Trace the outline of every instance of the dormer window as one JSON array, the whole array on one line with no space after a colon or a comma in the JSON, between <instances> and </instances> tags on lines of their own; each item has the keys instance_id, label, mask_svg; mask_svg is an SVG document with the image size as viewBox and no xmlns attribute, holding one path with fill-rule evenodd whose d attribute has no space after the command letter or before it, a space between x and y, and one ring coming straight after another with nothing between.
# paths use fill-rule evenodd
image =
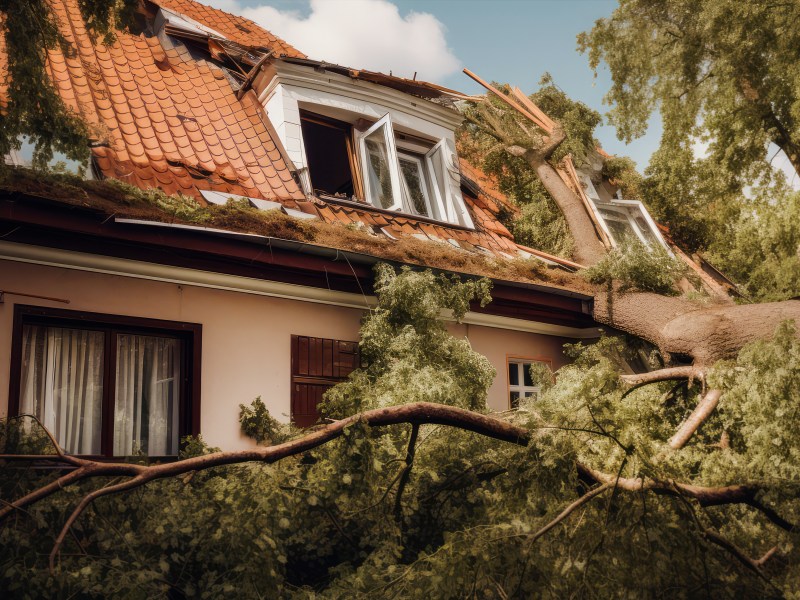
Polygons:
<instances>
[{"instance_id":1,"label":"dormer window","mask_svg":"<svg viewBox=\"0 0 800 600\"><path fill-rule=\"evenodd\" d=\"M460 173L455 148L454 131L461 117L451 110L416 97L375 84L354 83L350 78L279 61L275 65L277 71L259 96L298 173L305 192L323 198L364 202L382 210L388 210L471 228L475 227L460 192Z\"/></svg>"},{"instance_id":2,"label":"dormer window","mask_svg":"<svg viewBox=\"0 0 800 600\"><path fill-rule=\"evenodd\" d=\"M629 240L638 242L648 248L653 248L660 245L670 253L670 249L658 230L656 225L643 203L637 200L628 200L610 197L606 192L606 197L602 197L588 176L579 172L578 177L583 187L598 220L614 246L618 246Z\"/></svg>"}]
</instances>

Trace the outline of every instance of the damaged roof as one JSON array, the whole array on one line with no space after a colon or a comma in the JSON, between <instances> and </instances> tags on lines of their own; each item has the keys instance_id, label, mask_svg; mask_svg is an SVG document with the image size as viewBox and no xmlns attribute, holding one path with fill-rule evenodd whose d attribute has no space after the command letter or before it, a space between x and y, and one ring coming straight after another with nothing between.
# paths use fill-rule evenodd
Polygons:
<instances>
[{"instance_id":1,"label":"damaged roof","mask_svg":"<svg viewBox=\"0 0 800 600\"><path fill-rule=\"evenodd\" d=\"M522 252L498 217L503 211L516 210L479 170L461 160L464 199L473 217L474 229L379 209L361 201L306 197L293 176L292 166L253 91L247 89L248 75L269 56L300 62L308 61L303 53L251 21L190 0L156 0L143 4L151 25L162 7L166 26L157 37L151 29L137 35L119 31L115 42L108 46L92 40L81 17L78 0L52 0L62 33L75 50L65 55L60 49L48 52L49 73L66 105L82 116L91 128L93 164L103 176L116 178L141 188L157 187L169 194L181 193L207 204L210 192L275 202L298 216L315 217L329 223L355 224L390 239L411 235L450 244L466 251L512 257L528 254L567 266L569 262L527 248ZM426 98L457 97L457 93L435 85L371 72L346 69L348 75ZM0 74L5 79L5 51L0 45ZM0 86L0 104L5 99L5 89Z\"/></svg>"}]
</instances>

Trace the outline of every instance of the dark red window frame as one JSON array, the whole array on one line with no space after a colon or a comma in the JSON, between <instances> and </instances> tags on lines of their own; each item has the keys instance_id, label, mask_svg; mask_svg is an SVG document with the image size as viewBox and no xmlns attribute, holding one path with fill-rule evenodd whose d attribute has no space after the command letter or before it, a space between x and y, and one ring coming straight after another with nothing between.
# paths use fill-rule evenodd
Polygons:
<instances>
[{"instance_id":1,"label":"dark red window frame","mask_svg":"<svg viewBox=\"0 0 800 600\"><path fill-rule=\"evenodd\" d=\"M35 325L103 331L105 335L104 369L103 376L104 392L102 410L101 457L113 457L114 407L116 344L112 342L117 334L164 335L179 339L181 344L181 374L179 416L179 437L200 434L201 363L202 351L202 324L60 309L39 306L15 305L13 316L8 415L14 416L19 414L20 381L22 368L22 354L23 326Z\"/></svg>"}]
</instances>

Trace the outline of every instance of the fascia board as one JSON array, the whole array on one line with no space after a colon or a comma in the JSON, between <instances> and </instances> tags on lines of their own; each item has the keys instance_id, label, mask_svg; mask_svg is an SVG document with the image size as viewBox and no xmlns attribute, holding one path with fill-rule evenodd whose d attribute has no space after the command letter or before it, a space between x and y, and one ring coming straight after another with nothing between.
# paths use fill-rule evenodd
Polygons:
<instances>
[{"instance_id":1,"label":"fascia board","mask_svg":"<svg viewBox=\"0 0 800 600\"><path fill-rule=\"evenodd\" d=\"M276 73L257 97L262 105L278 85L321 91L363 102L376 104L407 115L417 115L452 132L460 125L463 119L458 112L402 92L370 82L357 80L335 73L327 71L320 73L309 67L276 61L273 65Z\"/></svg>"},{"instance_id":2,"label":"fascia board","mask_svg":"<svg viewBox=\"0 0 800 600\"><path fill-rule=\"evenodd\" d=\"M362 310L368 310L376 305L376 297L345 292L251 278L160 264L5 241L0 241L0 259L31 264L127 277L228 291L318 303ZM601 331L598 327L580 328L530 321L483 313L467 312L461 323L487 327L568 338L587 339L599 337ZM453 321L452 316L443 312L442 318Z\"/></svg>"}]
</instances>

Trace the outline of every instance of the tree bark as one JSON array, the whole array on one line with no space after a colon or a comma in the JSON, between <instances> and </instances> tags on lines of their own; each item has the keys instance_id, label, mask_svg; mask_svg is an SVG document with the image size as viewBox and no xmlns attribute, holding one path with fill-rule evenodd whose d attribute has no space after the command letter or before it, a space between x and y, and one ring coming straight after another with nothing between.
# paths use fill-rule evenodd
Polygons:
<instances>
[{"instance_id":1,"label":"tree bark","mask_svg":"<svg viewBox=\"0 0 800 600\"><path fill-rule=\"evenodd\" d=\"M649 293L637 293L617 294L600 293L595 296L594 317L597 321L637 336L656 345L666 358L682 358L700 368L711 365L718 360L733 358L744 345L751 341L770 337L781 321L792 319L800 323L800 300L791 300L761 304L703 307L685 299Z\"/></svg>"},{"instance_id":2,"label":"tree bark","mask_svg":"<svg viewBox=\"0 0 800 600\"><path fill-rule=\"evenodd\" d=\"M606 251L597 234L593 223L582 201L563 180L552 165L548 161L545 153L528 151L524 157L533 169L559 208L575 241L573 257L576 261L586 266L594 265L603 257Z\"/></svg>"}]
</instances>

